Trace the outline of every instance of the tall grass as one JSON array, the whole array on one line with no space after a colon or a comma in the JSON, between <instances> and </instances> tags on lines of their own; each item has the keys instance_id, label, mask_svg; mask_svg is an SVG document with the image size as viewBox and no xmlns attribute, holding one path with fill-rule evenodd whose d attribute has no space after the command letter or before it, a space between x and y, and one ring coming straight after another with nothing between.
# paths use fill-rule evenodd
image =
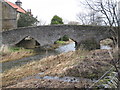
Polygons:
<instances>
[{"instance_id":1,"label":"tall grass","mask_svg":"<svg viewBox=\"0 0 120 90\"><path fill-rule=\"evenodd\" d=\"M11 61L20 59L24 57L30 56L35 54L35 52L33 50L21 48L22 47L13 47L3 46L5 47L1 47L0 56L1 56L0 59L0 63L3 62Z\"/></svg>"}]
</instances>

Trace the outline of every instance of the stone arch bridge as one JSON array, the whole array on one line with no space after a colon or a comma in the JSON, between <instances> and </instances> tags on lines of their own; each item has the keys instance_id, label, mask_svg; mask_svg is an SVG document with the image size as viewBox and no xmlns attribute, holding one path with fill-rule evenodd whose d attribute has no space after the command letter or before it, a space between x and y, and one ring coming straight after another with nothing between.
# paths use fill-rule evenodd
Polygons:
<instances>
[{"instance_id":1,"label":"stone arch bridge","mask_svg":"<svg viewBox=\"0 0 120 90\"><path fill-rule=\"evenodd\" d=\"M91 26L75 25L47 25L43 26L31 27L24 28L20 28L7 31L0 32L2 33L2 44L10 45L14 45L18 43L26 37L29 36L33 38L42 46L52 44L57 40L65 35L69 35L67 36L72 39L74 41L75 41L76 48L80 48L78 47L83 46L84 48L89 47L89 49L95 49L100 48L100 41L107 38L111 38L111 35L108 27L100 26Z\"/></svg>"}]
</instances>

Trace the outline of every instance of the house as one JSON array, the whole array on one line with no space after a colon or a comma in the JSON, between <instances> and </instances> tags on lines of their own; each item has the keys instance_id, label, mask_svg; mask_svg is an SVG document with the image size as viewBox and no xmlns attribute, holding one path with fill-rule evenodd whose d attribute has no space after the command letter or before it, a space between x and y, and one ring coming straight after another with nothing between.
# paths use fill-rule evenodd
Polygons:
<instances>
[{"instance_id":1,"label":"house","mask_svg":"<svg viewBox=\"0 0 120 90\"><path fill-rule=\"evenodd\" d=\"M22 3L20 0L18 0L14 3L16 4L10 2L6 0L1 0L0 3L0 15L1 13L0 18L0 28L1 26L0 31L3 31L11 29L17 28L17 20L19 19L20 13L26 13L26 11L21 7Z\"/></svg>"}]
</instances>

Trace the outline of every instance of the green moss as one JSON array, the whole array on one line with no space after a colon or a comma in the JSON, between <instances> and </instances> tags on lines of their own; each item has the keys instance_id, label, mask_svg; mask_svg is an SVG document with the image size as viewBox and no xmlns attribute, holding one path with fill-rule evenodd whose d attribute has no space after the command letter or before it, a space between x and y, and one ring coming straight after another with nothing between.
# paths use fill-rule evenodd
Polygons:
<instances>
[{"instance_id":1,"label":"green moss","mask_svg":"<svg viewBox=\"0 0 120 90\"><path fill-rule=\"evenodd\" d=\"M25 49L21 47L9 47L10 52L14 52L21 51L32 51L34 50L26 49Z\"/></svg>"},{"instance_id":2,"label":"green moss","mask_svg":"<svg viewBox=\"0 0 120 90\"><path fill-rule=\"evenodd\" d=\"M55 44L65 44L65 41L56 41Z\"/></svg>"},{"instance_id":3,"label":"green moss","mask_svg":"<svg viewBox=\"0 0 120 90\"><path fill-rule=\"evenodd\" d=\"M8 49L12 52L15 52L21 50L21 48L17 47L11 47Z\"/></svg>"}]
</instances>

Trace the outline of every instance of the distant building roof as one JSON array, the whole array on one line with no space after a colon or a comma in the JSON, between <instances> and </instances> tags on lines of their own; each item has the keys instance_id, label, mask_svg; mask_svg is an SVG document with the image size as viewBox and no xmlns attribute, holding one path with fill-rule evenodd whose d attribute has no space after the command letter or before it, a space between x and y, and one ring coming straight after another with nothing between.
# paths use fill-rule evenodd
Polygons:
<instances>
[{"instance_id":1,"label":"distant building roof","mask_svg":"<svg viewBox=\"0 0 120 90\"><path fill-rule=\"evenodd\" d=\"M26 13L26 11L20 7L15 4L10 2L6 0L4 0L4 1L14 8L18 10L17 11L22 13Z\"/></svg>"}]
</instances>

